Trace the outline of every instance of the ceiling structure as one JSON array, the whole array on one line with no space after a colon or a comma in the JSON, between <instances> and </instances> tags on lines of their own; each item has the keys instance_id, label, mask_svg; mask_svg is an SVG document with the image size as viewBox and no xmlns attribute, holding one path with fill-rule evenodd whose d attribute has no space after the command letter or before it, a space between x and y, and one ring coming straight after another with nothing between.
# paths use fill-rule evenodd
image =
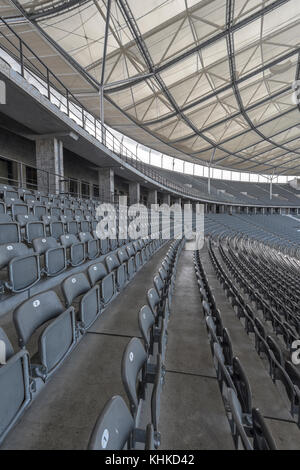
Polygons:
<instances>
[{"instance_id":1,"label":"ceiling structure","mask_svg":"<svg viewBox=\"0 0 300 470\"><path fill-rule=\"evenodd\" d=\"M300 107L293 99L292 84L300 78L300 0L67 0L21 0L17 1L3 0L0 4L0 15L6 18L24 15L28 20L24 22L11 21L10 25L39 55L49 67L93 114L100 115L99 89L102 85L105 98L105 122L115 129L141 143L161 152L201 164L256 173L300 174Z\"/></svg>"}]
</instances>

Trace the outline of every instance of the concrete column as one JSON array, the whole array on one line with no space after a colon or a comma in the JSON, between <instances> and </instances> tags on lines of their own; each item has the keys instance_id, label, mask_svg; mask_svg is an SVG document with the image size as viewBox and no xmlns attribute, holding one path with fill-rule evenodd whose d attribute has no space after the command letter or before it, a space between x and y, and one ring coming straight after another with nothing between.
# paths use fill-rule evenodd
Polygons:
<instances>
[{"instance_id":1,"label":"concrete column","mask_svg":"<svg viewBox=\"0 0 300 470\"><path fill-rule=\"evenodd\" d=\"M99 167L98 172L99 195L101 201L108 202L114 202L114 170L111 168L100 168Z\"/></svg>"},{"instance_id":2,"label":"concrete column","mask_svg":"<svg viewBox=\"0 0 300 470\"><path fill-rule=\"evenodd\" d=\"M130 205L135 204L140 202L140 183L136 182L130 182L129 185L129 201Z\"/></svg>"},{"instance_id":3,"label":"concrete column","mask_svg":"<svg viewBox=\"0 0 300 470\"><path fill-rule=\"evenodd\" d=\"M147 198L148 204L157 204L157 190L152 190L148 192L148 200Z\"/></svg>"},{"instance_id":4,"label":"concrete column","mask_svg":"<svg viewBox=\"0 0 300 470\"><path fill-rule=\"evenodd\" d=\"M56 194L64 190L64 182L60 181L64 178L63 149L63 142L54 137L50 138L36 139L36 164L38 169L37 174L38 190L44 191ZM44 171L38 171L40 170L46 170Z\"/></svg>"},{"instance_id":5,"label":"concrete column","mask_svg":"<svg viewBox=\"0 0 300 470\"><path fill-rule=\"evenodd\" d=\"M26 168L24 164L20 162L18 165L18 185L21 189L22 188L26 187Z\"/></svg>"},{"instance_id":6,"label":"concrete column","mask_svg":"<svg viewBox=\"0 0 300 470\"><path fill-rule=\"evenodd\" d=\"M179 204L181 207L182 201L181 197L175 197L174 199L174 203Z\"/></svg>"},{"instance_id":7,"label":"concrete column","mask_svg":"<svg viewBox=\"0 0 300 470\"><path fill-rule=\"evenodd\" d=\"M170 194L166 193L163 193L163 204L166 204L170 206L171 202L171 198Z\"/></svg>"},{"instance_id":8,"label":"concrete column","mask_svg":"<svg viewBox=\"0 0 300 470\"><path fill-rule=\"evenodd\" d=\"M89 186L89 198L92 199L93 199L94 196L93 191L93 183L90 183Z\"/></svg>"}]
</instances>

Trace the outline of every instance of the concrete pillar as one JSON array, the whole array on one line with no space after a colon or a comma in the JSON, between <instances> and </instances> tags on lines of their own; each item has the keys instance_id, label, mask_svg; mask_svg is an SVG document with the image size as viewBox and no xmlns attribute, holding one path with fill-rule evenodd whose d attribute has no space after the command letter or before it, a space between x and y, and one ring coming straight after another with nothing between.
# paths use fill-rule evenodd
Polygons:
<instances>
[{"instance_id":1,"label":"concrete pillar","mask_svg":"<svg viewBox=\"0 0 300 470\"><path fill-rule=\"evenodd\" d=\"M157 204L157 190L152 190L148 192L148 200L147 198L148 204Z\"/></svg>"},{"instance_id":2,"label":"concrete pillar","mask_svg":"<svg viewBox=\"0 0 300 470\"><path fill-rule=\"evenodd\" d=\"M93 199L94 195L93 188L93 183L90 183L89 186L89 198L92 199Z\"/></svg>"},{"instance_id":3,"label":"concrete pillar","mask_svg":"<svg viewBox=\"0 0 300 470\"><path fill-rule=\"evenodd\" d=\"M175 198L174 199L174 203L179 204L181 207L182 201L181 197L177 197Z\"/></svg>"},{"instance_id":4,"label":"concrete pillar","mask_svg":"<svg viewBox=\"0 0 300 470\"><path fill-rule=\"evenodd\" d=\"M163 193L163 204L166 204L170 206L171 202L171 198L170 194L166 193Z\"/></svg>"},{"instance_id":5,"label":"concrete pillar","mask_svg":"<svg viewBox=\"0 0 300 470\"><path fill-rule=\"evenodd\" d=\"M130 205L135 204L140 202L140 183L136 182L130 182L129 185L129 201Z\"/></svg>"},{"instance_id":6,"label":"concrete pillar","mask_svg":"<svg viewBox=\"0 0 300 470\"><path fill-rule=\"evenodd\" d=\"M60 181L64 178L63 149L63 142L54 137L50 138L36 139L36 164L38 169L37 174L38 190L57 194L61 191L64 191L64 182ZM40 170L46 170L44 171L38 171Z\"/></svg>"},{"instance_id":7,"label":"concrete pillar","mask_svg":"<svg viewBox=\"0 0 300 470\"><path fill-rule=\"evenodd\" d=\"M19 164L18 162L18 173L17 177L18 181L18 186L21 188L25 188L26 186L26 168L24 164L20 162Z\"/></svg>"},{"instance_id":8,"label":"concrete pillar","mask_svg":"<svg viewBox=\"0 0 300 470\"><path fill-rule=\"evenodd\" d=\"M114 202L114 170L111 168L100 168L99 167L98 172L99 195L101 201L108 202Z\"/></svg>"}]
</instances>

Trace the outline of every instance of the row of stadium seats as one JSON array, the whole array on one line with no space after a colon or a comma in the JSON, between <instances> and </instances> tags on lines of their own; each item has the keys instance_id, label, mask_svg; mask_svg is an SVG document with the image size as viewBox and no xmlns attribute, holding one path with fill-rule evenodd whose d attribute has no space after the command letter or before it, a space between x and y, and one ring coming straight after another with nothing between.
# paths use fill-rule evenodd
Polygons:
<instances>
[{"instance_id":1,"label":"row of stadium seats","mask_svg":"<svg viewBox=\"0 0 300 470\"><path fill-rule=\"evenodd\" d=\"M255 338L255 349L259 355L265 357L268 363L270 375L274 383L279 382L283 387L290 404L290 412L297 422L300 428L300 373L298 369L290 360L293 349L294 341L299 341L299 334L297 330L299 327L298 315L290 311L288 304L284 309L284 303L276 299L276 295L272 295L272 303L268 302L267 297L269 294L266 288L261 289L252 288L251 285L244 275L243 269L239 263L233 264L221 249L224 261L230 273L234 278L238 286L243 289L245 293L252 291L251 299L262 313L264 322L257 316L239 293L233 283L220 264L211 249L210 251L212 260L221 283L226 293L237 312L237 318L245 320L245 328L248 335L253 334ZM270 325L276 335L277 341L267 333L267 329Z\"/></svg>"},{"instance_id":2,"label":"row of stadium seats","mask_svg":"<svg viewBox=\"0 0 300 470\"><path fill-rule=\"evenodd\" d=\"M194 263L203 311L205 318L209 340L216 370L217 378L227 414L236 449L255 450L276 450L276 445L270 432L259 409L252 407L252 395L247 376L238 357L234 356L229 331L223 327L221 312L217 309L213 293L210 288L207 276L201 263L199 250L194 253Z\"/></svg>"},{"instance_id":3,"label":"row of stadium seats","mask_svg":"<svg viewBox=\"0 0 300 470\"><path fill-rule=\"evenodd\" d=\"M0 328L0 346L4 346L6 354L6 362L0 366L0 440L1 442L52 375L71 352L89 328L101 314L105 308L125 287L138 271L165 242L161 239L153 240L148 239L138 241L139 250L135 250L132 243L122 246L117 254L112 252L108 254L104 262L96 262L88 267L87 271L83 271L67 277L62 283L61 287L63 299L60 299L55 291L50 290L34 295L19 305L13 312L13 323L17 336L20 350L15 352L4 330ZM30 354L31 348L35 352ZM27 273L22 271L23 276Z\"/></svg>"},{"instance_id":4,"label":"row of stadium seats","mask_svg":"<svg viewBox=\"0 0 300 470\"><path fill-rule=\"evenodd\" d=\"M144 305L139 312L138 320L143 339L132 338L124 350L121 367L122 380L129 403L129 408L121 396L114 396L107 402L98 419L91 435L88 447L91 450L109 450L138 449L152 450L158 448L160 444L159 422L160 406L160 399L165 371L164 364L167 339L167 327L176 273L177 263L180 253L184 245L184 238L172 243L162 263L158 273L154 277L154 286L147 292L148 305ZM151 421L144 428L140 427L139 418L142 404L151 410L146 414L151 416ZM151 394L146 392L151 387Z\"/></svg>"}]
</instances>

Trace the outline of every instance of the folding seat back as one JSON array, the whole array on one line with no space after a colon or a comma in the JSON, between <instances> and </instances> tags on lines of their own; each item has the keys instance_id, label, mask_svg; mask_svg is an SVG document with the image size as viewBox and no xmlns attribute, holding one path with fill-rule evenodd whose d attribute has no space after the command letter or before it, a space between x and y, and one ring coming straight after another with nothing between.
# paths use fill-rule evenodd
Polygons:
<instances>
[{"instance_id":1,"label":"folding seat back","mask_svg":"<svg viewBox=\"0 0 300 470\"><path fill-rule=\"evenodd\" d=\"M44 254L47 250L59 247L59 245L57 241L54 237L39 237L41 238L37 238L33 239L33 247L35 252L39 254Z\"/></svg>"},{"instance_id":2,"label":"folding seat back","mask_svg":"<svg viewBox=\"0 0 300 470\"><path fill-rule=\"evenodd\" d=\"M130 409L133 416L136 414L138 407L140 398L144 397L144 380L145 368L147 361L147 354L141 342L138 338L132 338L129 342L123 353L121 371L123 384L130 403Z\"/></svg>"},{"instance_id":3,"label":"folding seat back","mask_svg":"<svg viewBox=\"0 0 300 470\"><path fill-rule=\"evenodd\" d=\"M8 265L10 261L14 258L23 256L27 255L32 252L31 251L25 244L21 243L10 243L12 244L8 244L0 245L0 269Z\"/></svg>"},{"instance_id":4,"label":"folding seat back","mask_svg":"<svg viewBox=\"0 0 300 470\"><path fill-rule=\"evenodd\" d=\"M85 220L84 222L84 220L80 222L80 226L81 232L88 233L89 233L91 228L90 223L89 221Z\"/></svg>"},{"instance_id":5,"label":"folding seat back","mask_svg":"<svg viewBox=\"0 0 300 470\"><path fill-rule=\"evenodd\" d=\"M156 370L154 381L153 389L151 397L151 418L154 429L154 444L155 448L158 448L160 444L160 435L158 431L159 426L160 406L161 400L161 396L163 381L163 377L161 372L162 370L162 361L160 355L157 355Z\"/></svg>"},{"instance_id":6,"label":"folding seat back","mask_svg":"<svg viewBox=\"0 0 300 470\"><path fill-rule=\"evenodd\" d=\"M270 349L274 355L276 360L282 366L284 366L284 362L283 355L281 349L278 344L271 336L267 336L266 341Z\"/></svg>"},{"instance_id":7,"label":"folding seat back","mask_svg":"<svg viewBox=\"0 0 300 470\"><path fill-rule=\"evenodd\" d=\"M88 268L88 275L91 285L95 286L97 282L101 281L101 298L105 306L111 300L115 293L115 282L114 273L109 273L108 275L106 268L103 263L96 263Z\"/></svg>"},{"instance_id":8,"label":"folding seat back","mask_svg":"<svg viewBox=\"0 0 300 470\"><path fill-rule=\"evenodd\" d=\"M0 213L0 223L12 222L12 219L10 215L5 213Z\"/></svg>"},{"instance_id":9,"label":"folding seat back","mask_svg":"<svg viewBox=\"0 0 300 470\"><path fill-rule=\"evenodd\" d=\"M29 244L30 243L36 238L40 238L45 237L45 227L43 222L37 221L39 222L30 222L26 224L26 229L25 227L26 235L26 240Z\"/></svg>"},{"instance_id":10,"label":"folding seat back","mask_svg":"<svg viewBox=\"0 0 300 470\"><path fill-rule=\"evenodd\" d=\"M161 298L164 292L165 285L160 276L156 274L153 279L153 282L158 295L161 297L159 298Z\"/></svg>"},{"instance_id":11,"label":"folding seat back","mask_svg":"<svg viewBox=\"0 0 300 470\"><path fill-rule=\"evenodd\" d=\"M34 215L27 215L29 214L22 215L18 214L20 215L17 215L16 219L19 224L20 227L24 227L30 222L38 222L38 218Z\"/></svg>"},{"instance_id":12,"label":"folding seat back","mask_svg":"<svg viewBox=\"0 0 300 470\"><path fill-rule=\"evenodd\" d=\"M32 363L32 368L33 374L40 377L45 380L51 375L75 344L76 338L74 309L72 307L64 311L62 304L54 291L48 291L34 296L24 302L14 311L13 318L17 333L20 347L24 347L37 329L46 323L52 320L40 334L38 342L38 364Z\"/></svg>"},{"instance_id":13,"label":"folding seat back","mask_svg":"<svg viewBox=\"0 0 300 470\"><path fill-rule=\"evenodd\" d=\"M146 351L152 353L153 339L153 327L155 323L155 319L153 315L149 306L145 305L140 309L138 319L140 331L141 331Z\"/></svg>"},{"instance_id":14,"label":"folding seat back","mask_svg":"<svg viewBox=\"0 0 300 470\"><path fill-rule=\"evenodd\" d=\"M43 215L41 218L42 222L46 225L45 226L52 224L50 223L58 222L57 218L49 215ZM56 238L58 238L57 236Z\"/></svg>"},{"instance_id":15,"label":"folding seat back","mask_svg":"<svg viewBox=\"0 0 300 470\"><path fill-rule=\"evenodd\" d=\"M85 273L79 273L71 276L65 279L62 284L62 290L66 303L67 307L71 306L73 301L78 297L90 290L91 286L89 281Z\"/></svg>"},{"instance_id":16,"label":"folding seat back","mask_svg":"<svg viewBox=\"0 0 300 470\"><path fill-rule=\"evenodd\" d=\"M222 347L225 360L225 365L231 366L232 365L233 357L232 344L228 329L226 328L223 329L223 334Z\"/></svg>"},{"instance_id":17,"label":"folding seat back","mask_svg":"<svg viewBox=\"0 0 300 470\"><path fill-rule=\"evenodd\" d=\"M29 361L28 354L26 350L19 351L18 353L14 354L13 348L4 331L0 327L0 339L5 346L6 360L5 364L0 365L0 388L1 392L0 409L0 443L1 443L23 412L31 400L30 389L29 366Z\"/></svg>"},{"instance_id":18,"label":"folding seat back","mask_svg":"<svg viewBox=\"0 0 300 470\"><path fill-rule=\"evenodd\" d=\"M111 254L107 256L106 259L105 259L108 272L111 272L117 269L121 264L116 255L115 254Z\"/></svg>"},{"instance_id":19,"label":"folding seat back","mask_svg":"<svg viewBox=\"0 0 300 470\"><path fill-rule=\"evenodd\" d=\"M107 254L109 250L109 239L107 238L103 239L99 239L100 248L101 254Z\"/></svg>"},{"instance_id":20,"label":"folding seat back","mask_svg":"<svg viewBox=\"0 0 300 470\"><path fill-rule=\"evenodd\" d=\"M77 235L79 232L79 226L78 222L74 221L71 221L67 223L67 230L69 234Z\"/></svg>"},{"instance_id":21,"label":"folding seat back","mask_svg":"<svg viewBox=\"0 0 300 470\"><path fill-rule=\"evenodd\" d=\"M158 306L159 308L160 299L156 289L152 288L150 290L149 288L147 295L148 303L151 309L152 313L157 320L157 318L160 312Z\"/></svg>"},{"instance_id":22,"label":"folding seat back","mask_svg":"<svg viewBox=\"0 0 300 470\"><path fill-rule=\"evenodd\" d=\"M78 266L84 262L86 257L85 244L79 241L75 235L73 234L72 234L61 235L60 240L62 245L69 249L69 263L73 266Z\"/></svg>"},{"instance_id":23,"label":"folding seat back","mask_svg":"<svg viewBox=\"0 0 300 470\"><path fill-rule=\"evenodd\" d=\"M135 251L133 244L128 244L130 245L127 245L126 249L129 256L130 257L135 257L136 252Z\"/></svg>"},{"instance_id":24,"label":"folding seat back","mask_svg":"<svg viewBox=\"0 0 300 470\"><path fill-rule=\"evenodd\" d=\"M87 254L89 259L94 259L99 256L99 251L98 240L93 238L91 234L88 232L80 232L79 234L79 238L81 242L86 244L87 246Z\"/></svg>"},{"instance_id":25,"label":"folding seat back","mask_svg":"<svg viewBox=\"0 0 300 470\"><path fill-rule=\"evenodd\" d=\"M232 377L240 404L243 412L250 415L252 411L252 395L250 385L248 379L239 359L234 356L232 364L233 372Z\"/></svg>"},{"instance_id":26,"label":"folding seat back","mask_svg":"<svg viewBox=\"0 0 300 470\"><path fill-rule=\"evenodd\" d=\"M97 420L90 438L88 446L88 450L123 450L125 446L128 450L132 448L131 435L134 429L134 421L123 398L119 396L113 396L106 404L98 419Z\"/></svg>"},{"instance_id":27,"label":"folding seat back","mask_svg":"<svg viewBox=\"0 0 300 470\"><path fill-rule=\"evenodd\" d=\"M109 254L105 259L106 264L108 272L110 273L115 272L116 274L116 279L118 290L121 290L125 285L127 281L127 268L125 263L120 264L119 260L115 254Z\"/></svg>"},{"instance_id":28,"label":"folding seat back","mask_svg":"<svg viewBox=\"0 0 300 470\"><path fill-rule=\"evenodd\" d=\"M73 219L69 217L68 217L65 215L60 215L60 221L64 223L64 224L68 224L67 223L72 221Z\"/></svg>"},{"instance_id":29,"label":"folding seat back","mask_svg":"<svg viewBox=\"0 0 300 470\"><path fill-rule=\"evenodd\" d=\"M117 255L119 260L121 264L127 261L128 261L129 257L129 256L125 249L120 248L117 252Z\"/></svg>"},{"instance_id":30,"label":"folding seat back","mask_svg":"<svg viewBox=\"0 0 300 470\"><path fill-rule=\"evenodd\" d=\"M70 219L73 219L73 210L70 208L65 208L64 211L64 216L65 216Z\"/></svg>"},{"instance_id":31,"label":"folding seat back","mask_svg":"<svg viewBox=\"0 0 300 470\"><path fill-rule=\"evenodd\" d=\"M266 424L264 419L259 409L253 407L252 414L252 421L253 443L253 450L278 450L274 440L272 435Z\"/></svg>"},{"instance_id":32,"label":"folding seat back","mask_svg":"<svg viewBox=\"0 0 300 470\"><path fill-rule=\"evenodd\" d=\"M25 291L34 286L40 279L40 269L39 256L36 254L26 254L28 255L18 257L11 259L8 265L9 278L9 282L6 283L6 287L14 293L21 292Z\"/></svg>"},{"instance_id":33,"label":"folding seat back","mask_svg":"<svg viewBox=\"0 0 300 470\"><path fill-rule=\"evenodd\" d=\"M65 233L64 226L63 222L59 221L54 221L56 222L50 222L50 235L55 238L58 239Z\"/></svg>"},{"instance_id":34,"label":"folding seat back","mask_svg":"<svg viewBox=\"0 0 300 470\"><path fill-rule=\"evenodd\" d=\"M34 195L30 194L24 194L23 197L24 202L27 204L31 205L31 206L35 204L36 202L36 197Z\"/></svg>"},{"instance_id":35,"label":"folding seat back","mask_svg":"<svg viewBox=\"0 0 300 470\"><path fill-rule=\"evenodd\" d=\"M245 430L243 426L242 417L242 411L241 406L238 399L235 391L231 387L228 391L228 400L231 412L232 418L233 436L235 447L238 450L240 447L240 441L244 450L253 450L251 443L246 434Z\"/></svg>"},{"instance_id":36,"label":"folding seat back","mask_svg":"<svg viewBox=\"0 0 300 470\"><path fill-rule=\"evenodd\" d=\"M225 401L227 402L228 396L228 389L232 389L236 392L235 386L232 379L230 374L226 366L222 349L219 343L214 343L213 345L214 363L216 367L217 377L222 394Z\"/></svg>"},{"instance_id":37,"label":"folding seat back","mask_svg":"<svg viewBox=\"0 0 300 470\"><path fill-rule=\"evenodd\" d=\"M50 215L58 218L62 215L62 210L60 208L56 207L53 207L53 205L50 209Z\"/></svg>"},{"instance_id":38,"label":"folding seat back","mask_svg":"<svg viewBox=\"0 0 300 470\"><path fill-rule=\"evenodd\" d=\"M28 215L29 213L29 206L23 203L17 204L19 203L14 203L11 208L13 218L16 219L17 216L20 215Z\"/></svg>"},{"instance_id":39,"label":"folding seat back","mask_svg":"<svg viewBox=\"0 0 300 470\"><path fill-rule=\"evenodd\" d=\"M25 347L34 332L43 324L63 313L64 308L56 293L53 291L48 291L36 295L25 301L21 305L17 307L13 314L13 319L17 334L20 348Z\"/></svg>"},{"instance_id":40,"label":"folding seat back","mask_svg":"<svg viewBox=\"0 0 300 470\"><path fill-rule=\"evenodd\" d=\"M94 264L88 268L88 274L91 285L93 286L98 282L102 280L108 274L105 265L101 262Z\"/></svg>"},{"instance_id":41,"label":"folding seat back","mask_svg":"<svg viewBox=\"0 0 300 470\"><path fill-rule=\"evenodd\" d=\"M33 211L34 215L39 219L37 220L42 220L43 216L46 216L47 214L47 208L44 206L37 204L36 203L33 207Z\"/></svg>"},{"instance_id":42,"label":"folding seat back","mask_svg":"<svg viewBox=\"0 0 300 470\"><path fill-rule=\"evenodd\" d=\"M215 343L220 344L220 341L216 331L216 326L211 315L207 315L205 318L206 326L210 343L211 351L212 351L212 355L214 355L214 345ZM223 352L222 355L223 357Z\"/></svg>"},{"instance_id":43,"label":"folding seat back","mask_svg":"<svg viewBox=\"0 0 300 470\"><path fill-rule=\"evenodd\" d=\"M21 203L23 202L19 199L19 195L18 192L12 189L5 189L3 193L3 198L6 204L11 205L18 202Z\"/></svg>"},{"instance_id":44,"label":"folding seat back","mask_svg":"<svg viewBox=\"0 0 300 470\"><path fill-rule=\"evenodd\" d=\"M128 278L131 279L132 279L136 270L134 258L129 256L125 248L120 248L117 253L118 258L121 264L126 263L127 265L127 270Z\"/></svg>"}]
</instances>

